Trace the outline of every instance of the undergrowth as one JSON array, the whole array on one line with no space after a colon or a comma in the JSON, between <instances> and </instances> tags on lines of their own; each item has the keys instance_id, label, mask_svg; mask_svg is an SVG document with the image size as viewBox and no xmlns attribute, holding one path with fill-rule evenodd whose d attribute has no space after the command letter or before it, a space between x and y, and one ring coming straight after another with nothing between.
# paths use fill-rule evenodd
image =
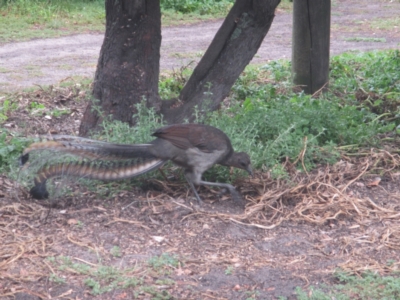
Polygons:
<instances>
[{"instance_id":1,"label":"undergrowth","mask_svg":"<svg viewBox=\"0 0 400 300\"><path fill-rule=\"evenodd\" d=\"M342 271L337 271L335 277L339 283L331 286L323 285L320 288L310 287L307 292L297 287L296 293L299 300L328 300L335 299L340 300L387 299L400 299L400 278L392 276L383 276L371 272L365 273L360 276L354 275L350 275Z\"/></svg>"},{"instance_id":2,"label":"undergrowth","mask_svg":"<svg viewBox=\"0 0 400 300\"><path fill-rule=\"evenodd\" d=\"M283 61L273 62L260 68L248 68L235 84L231 94L231 105L225 113L218 112L211 115L210 120L212 124L227 132L238 149L250 150L253 163L257 168L264 166L271 167L289 157L293 162L305 148L304 160L306 168L312 168L317 163L333 162L337 156L334 149L340 146L353 144L360 146L379 146L380 142L379 134L389 133L399 124L398 109L400 98L400 51L382 51L367 53L348 53L334 57L331 63L331 78L329 91L317 97L312 97L301 92L295 92L291 86L290 63ZM360 99L360 90L374 95L373 105L366 101L372 98ZM376 72L377 67L385 71Z\"/></svg>"},{"instance_id":3,"label":"undergrowth","mask_svg":"<svg viewBox=\"0 0 400 300\"><path fill-rule=\"evenodd\" d=\"M282 166L282 161L298 162L297 166L309 170L319 163L333 163L339 156L338 147L354 144L354 148L368 146L380 146L381 135L392 131L399 125L400 73L400 51L378 51L367 53L346 53L332 58L331 66L330 85L327 92L315 98L298 91L291 86L290 63L286 61L276 61L260 67L248 67L239 78L233 87L225 108L201 117L196 121L210 124L223 130L229 136L236 151L248 151L255 168L272 171L275 176L285 176ZM131 128L125 123L114 121L106 121L103 125L103 132L93 137L111 142L132 144L137 143L146 143L152 140L151 134L153 130L163 125L163 119L143 103L137 106L138 114L134 116L137 120L137 125ZM22 148L23 144L10 137L3 131L0 141L0 170L6 170ZM160 90L165 97L178 94L191 73L185 70L170 77L163 77L160 83ZM226 178L229 173L223 168L217 168L212 174ZM3 102L3 110L9 110L9 103ZM301 155L302 164L298 159ZM382 72L376 72L379 67Z\"/></svg>"},{"instance_id":4,"label":"undergrowth","mask_svg":"<svg viewBox=\"0 0 400 300\"><path fill-rule=\"evenodd\" d=\"M255 168L270 169L274 175L285 176L280 164L288 158L293 162L297 160L304 149L303 166L309 170L319 163L334 163L339 156L338 147L348 145L355 145L353 147L380 146L380 135L390 132L399 124L398 109L400 94L400 58L399 51L378 51L367 53L346 53L332 58L330 87L326 93L315 97L300 92L296 92L291 83L291 64L286 61L275 61L261 67L248 67L233 86L228 105L222 110L207 115L205 119L197 120L215 126L226 132L236 150L249 152ZM184 79L175 77L162 80L160 86L165 87L167 82L177 95ZM376 68L382 68L383 72L376 72Z\"/></svg>"},{"instance_id":5,"label":"undergrowth","mask_svg":"<svg viewBox=\"0 0 400 300\"><path fill-rule=\"evenodd\" d=\"M355 148L369 146L380 147L380 135L393 131L399 123L397 107L400 93L399 72L400 65L399 51L384 51L368 53L348 53L333 58L331 65L331 81L329 90L316 98L294 90L291 82L290 63L286 61L275 61L261 67L248 67L233 86L228 105L222 110L196 118L198 123L206 123L221 129L229 136L236 151L245 151L249 153L255 169L270 170L275 177L285 177L287 172L282 169L282 162L286 161L297 162L297 167L309 170L321 163L334 163L339 157L338 147L351 145ZM120 122L104 122L104 132L95 138L105 138L110 142L129 143L145 143L150 141L152 131L163 125L163 120L152 110L147 109L143 102L137 108L137 126L132 127ZM163 77L160 83L160 90L165 97L178 95L190 73L186 69L169 77ZM211 169L205 176L219 180L228 180L229 175L225 167ZM373 93L375 104L371 106L367 100L360 98L360 92ZM385 72L373 72L379 65ZM238 169L234 174L243 174ZM384 107L391 107L390 111Z\"/></svg>"},{"instance_id":6,"label":"undergrowth","mask_svg":"<svg viewBox=\"0 0 400 300\"><path fill-rule=\"evenodd\" d=\"M193 13L195 12L201 15L208 14L210 15L220 13L227 13L235 1L230 0L161 0L160 2L162 10L172 10L172 11L185 14L186 13Z\"/></svg>"}]
</instances>

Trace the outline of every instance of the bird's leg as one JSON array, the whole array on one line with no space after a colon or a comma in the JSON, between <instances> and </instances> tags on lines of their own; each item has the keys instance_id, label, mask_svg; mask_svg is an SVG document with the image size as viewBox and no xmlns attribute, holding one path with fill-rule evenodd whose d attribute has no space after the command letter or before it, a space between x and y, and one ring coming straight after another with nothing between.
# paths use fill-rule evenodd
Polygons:
<instances>
[{"instance_id":1,"label":"bird's leg","mask_svg":"<svg viewBox=\"0 0 400 300\"><path fill-rule=\"evenodd\" d=\"M195 187L193 183L190 179L189 176L191 175L185 174L185 177L187 181L194 193L199 205L203 204L203 202L199 195L198 194Z\"/></svg>"},{"instance_id":2,"label":"bird's leg","mask_svg":"<svg viewBox=\"0 0 400 300\"><path fill-rule=\"evenodd\" d=\"M219 183L203 181L201 181L197 184L202 185L206 185L219 187L228 189L234 201L237 204L241 206L243 206L243 200L241 196L232 185L225 183Z\"/></svg>"}]
</instances>

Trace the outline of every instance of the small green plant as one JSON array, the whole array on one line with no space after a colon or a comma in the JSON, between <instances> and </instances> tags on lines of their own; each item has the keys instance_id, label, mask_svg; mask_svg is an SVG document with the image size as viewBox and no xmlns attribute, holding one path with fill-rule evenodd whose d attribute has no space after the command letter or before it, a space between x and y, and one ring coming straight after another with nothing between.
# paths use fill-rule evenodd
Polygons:
<instances>
[{"instance_id":1,"label":"small green plant","mask_svg":"<svg viewBox=\"0 0 400 300\"><path fill-rule=\"evenodd\" d=\"M163 253L162 255L153 257L152 258L148 260L148 265L156 271L164 274L168 274L171 267L175 268L179 266L179 261L176 255L172 255L168 253Z\"/></svg>"},{"instance_id":2,"label":"small green plant","mask_svg":"<svg viewBox=\"0 0 400 300\"><path fill-rule=\"evenodd\" d=\"M3 101L0 106L0 123L4 122L8 119L8 115L10 111L15 110L17 107L18 106L16 102L12 102L11 100L7 99Z\"/></svg>"},{"instance_id":3,"label":"small green plant","mask_svg":"<svg viewBox=\"0 0 400 300\"><path fill-rule=\"evenodd\" d=\"M68 109L55 109L51 111L50 114L55 117L59 117L63 115L67 115L70 114L70 110Z\"/></svg>"},{"instance_id":4,"label":"small green plant","mask_svg":"<svg viewBox=\"0 0 400 300\"><path fill-rule=\"evenodd\" d=\"M115 257L121 257L121 252L120 247L116 246L113 246L110 251L111 255L113 255Z\"/></svg>"},{"instance_id":5,"label":"small green plant","mask_svg":"<svg viewBox=\"0 0 400 300\"><path fill-rule=\"evenodd\" d=\"M0 129L0 173L9 173L10 171L17 172L17 166L18 158L21 154L23 150L29 142L29 139L11 135L8 131L4 129Z\"/></svg>"},{"instance_id":6,"label":"small green plant","mask_svg":"<svg viewBox=\"0 0 400 300\"><path fill-rule=\"evenodd\" d=\"M190 67L190 64L180 68L180 69L174 72L168 76L164 75L161 75L159 83L159 94L162 99L170 99L178 97L181 91L188 80L193 71Z\"/></svg>"},{"instance_id":7,"label":"small green plant","mask_svg":"<svg viewBox=\"0 0 400 300\"><path fill-rule=\"evenodd\" d=\"M34 115L42 114L43 112L46 108L44 104L34 101L29 104L29 109L31 114Z\"/></svg>"},{"instance_id":8,"label":"small green plant","mask_svg":"<svg viewBox=\"0 0 400 300\"><path fill-rule=\"evenodd\" d=\"M170 286L175 284L175 281L171 279L167 278L162 278L164 279L159 279L154 282L158 285L165 285Z\"/></svg>"},{"instance_id":9,"label":"small green plant","mask_svg":"<svg viewBox=\"0 0 400 300\"><path fill-rule=\"evenodd\" d=\"M113 120L107 119L102 123L103 131L93 137L100 139L105 139L109 142L132 144L139 143L147 143L151 137L151 135L155 129L163 125L163 122L161 117L155 113L154 109L147 109L145 101L143 101L136 105L137 113L133 117L136 121L136 126L130 128L129 124Z\"/></svg>"},{"instance_id":10,"label":"small green plant","mask_svg":"<svg viewBox=\"0 0 400 300\"><path fill-rule=\"evenodd\" d=\"M52 282L59 284L65 284L66 282L66 280L64 278L60 277L55 274L51 273L53 274L50 274L49 280Z\"/></svg>"},{"instance_id":11,"label":"small green plant","mask_svg":"<svg viewBox=\"0 0 400 300\"><path fill-rule=\"evenodd\" d=\"M225 272L224 270L225 275L232 275L233 273L234 267L232 266L228 266L225 270Z\"/></svg>"},{"instance_id":12,"label":"small green plant","mask_svg":"<svg viewBox=\"0 0 400 300\"><path fill-rule=\"evenodd\" d=\"M143 286L139 289L143 292L152 296L152 299L157 300L171 300L175 298L171 296L168 291L164 291L166 290L160 292L155 286Z\"/></svg>"},{"instance_id":13,"label":"small green plant","mask_svg":"<svg viewBox=\"0 0 400 300\"><path fill-rule=\"evenodd\" d=\"M246 300L254 300L258 299L259 295L260 297L260 292L256 290L252 291L246 291L245 294ZM283 299L278 298L278 299L283 300Z\"/></svg>"}]
</instances>

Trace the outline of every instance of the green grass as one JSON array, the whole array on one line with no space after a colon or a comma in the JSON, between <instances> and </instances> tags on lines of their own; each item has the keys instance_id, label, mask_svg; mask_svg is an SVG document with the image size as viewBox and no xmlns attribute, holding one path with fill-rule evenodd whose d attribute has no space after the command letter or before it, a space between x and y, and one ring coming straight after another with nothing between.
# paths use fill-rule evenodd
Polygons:
<instances>
[{"instance_id":1,"label":"green grass","mask_svg":"<svg viewBox=\"0 0 400 300\"><path fill-rule=\"evenodd\" d=\"M81 0L71 0L67 1L59 0L48 1L38 0L13 0L15 1L0 0L0 33L1 41L6 42L18 40L23 40L35 38L54 37L65 35L77 32L104 31L105 18L104 1L100 0L85 1Z\"/></svg>"},{"instance_id":2,"label":"green grass","mask_svg":"<svg viewBox=\"0 0 400 300\"><path fill-rule=\"evenodd\" d=\"M360 275L362 276L350 275L343 272L339 272L334 275L339 282L340 283L330 286L323 284L320 288L310 287L307 292L298 287L296 291L298 300L329 300L333 299L342 300L381 300L383 299L390 300L400 299L400 278L392 276L380 276L379 274L375 274L371 272Z\"/></svg>"},{"instance_id":3,"label":"green grass","mask_svg":"<svg viewBox=\"0 0 400 300\"><path fill-rule=\"evenodd\" d=\"M386 39L385 38L381 38L363 37L353 37L349 38L345 38L345 41L365 42L373 42L386 43Z\"/></svg>"},{"instance_id":4,"label":"green grass","mask_svg":"<svg viewBox=\"0 0 400 300\"><path fill-rule=\"evenodd\" d=\"M379 18L375 18L370 21L368 25L372 28L376 29L393 30L393 29L395 26L399 26L400 22L400 17L396 16L398 17L384 18L385 19Z\"/></svg>"},{"instance_id":5,"label":"green grass","mask_svg":"<svg viewBox=\"0 0 400 300\"><path fill-rule=\"evenodd\" d=\"M184 14L193 13L195 12L200 15L211 15L220 13L225 14L227 13L233 4L234 1L230 0L160 0L162 10L164 11L168 10Z\"/></svg>"}]
</instances>

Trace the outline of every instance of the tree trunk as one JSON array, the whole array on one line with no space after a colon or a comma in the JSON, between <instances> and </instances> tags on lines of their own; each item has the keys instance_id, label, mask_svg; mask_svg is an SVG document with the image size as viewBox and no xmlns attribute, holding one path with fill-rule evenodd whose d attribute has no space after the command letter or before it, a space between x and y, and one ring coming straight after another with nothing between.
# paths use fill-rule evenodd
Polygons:
<instances>
[{"instance_id":1,"label":"tree trunk","mask_svg":"<svg viewBox=\"0 0 400 300\"><path fill-rule=\"evenodd\" d=\"M148 107L156 107L160 105L158 91L160 49L161 41L161 17L159 0L106 0L106 27L105 36L101 50L94 81L93 97L98 100L88 105L80 126L80 135L87 136L91 130L96 130L106 116L111 115L115 119L133 124L132 116L136 111L135 105L146 98ZM101 114L92 106L97 105L103 113Z\"/></svg>"},{"instance_id":2,"label":"tree trunk","mask_svg":"<svg viewBox=\"0 0 400 300\"><path fill-rule=\"evenodd\" d=\"M179 123L186 119L192 122L194 109L197 106L200 111L212 111L217 109L222 101L228 94L232 86L241 73L255 55L270 27L274 18L274 12L281 0L237 0L217 33L208 49L195 69L192 75L184 87L180 95L178 100L164 101L161 110L167 123Z\"/></svg>"},{"instance_id":3,"label":"tree trunk","mask_svg":"<svg viewBox=\"0 0 400 300\"><path fill-rule=\"evenodd\" d=\"M309 94L313 94L327 85L329 78L329 60L330 38L330 22L331 0L306 0L308 1L295 0L293 3L293 38L292 61L292 73L294 84L302 86L303 90Z\"/></svg>"}]
</instances>

